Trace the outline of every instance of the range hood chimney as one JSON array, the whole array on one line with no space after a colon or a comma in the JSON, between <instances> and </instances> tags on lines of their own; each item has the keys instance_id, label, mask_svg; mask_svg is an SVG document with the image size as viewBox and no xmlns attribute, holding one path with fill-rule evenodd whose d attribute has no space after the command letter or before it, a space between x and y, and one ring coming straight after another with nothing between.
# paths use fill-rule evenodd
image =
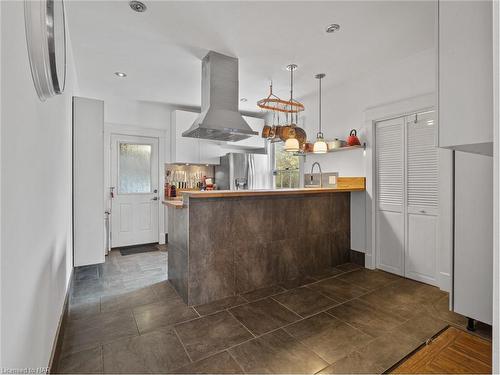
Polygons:
<instances>
[{"instance_id":1,"label":"range hood chimney","mask_svg":"<svg viewBox=\"0 0 500 375\"><path fill-rule=\"evenodd\" d=\"M239 93L238 70L238 59L220 54L211 50L202 60L202 86L201 113L190 128L181 134L184 137L188 137L213 140L226 141L239 141L259 134L254 132L238 111L238 97Z\"/></svg>"}]
</instances>

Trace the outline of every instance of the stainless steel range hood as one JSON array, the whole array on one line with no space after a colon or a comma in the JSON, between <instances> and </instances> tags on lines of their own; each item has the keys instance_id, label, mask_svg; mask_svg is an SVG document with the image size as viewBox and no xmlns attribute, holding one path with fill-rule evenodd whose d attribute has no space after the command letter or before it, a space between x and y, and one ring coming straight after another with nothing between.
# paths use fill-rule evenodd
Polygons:
<instances>
[{"instance_id":1,"label":"stainless steel range hood","mask_svg":"<svg viewBox=\"0 0 500 375\"><path fill-rule=\"evenodd\" d=\"M202 87L201 114L189 129L182 133L182 137L188 137L224 141L239 141L259 134L254 132L238 111L238 97L239 93L238 70L238 59L220 54L211 50L202 60Z\"/></svg>"}]
</instances>

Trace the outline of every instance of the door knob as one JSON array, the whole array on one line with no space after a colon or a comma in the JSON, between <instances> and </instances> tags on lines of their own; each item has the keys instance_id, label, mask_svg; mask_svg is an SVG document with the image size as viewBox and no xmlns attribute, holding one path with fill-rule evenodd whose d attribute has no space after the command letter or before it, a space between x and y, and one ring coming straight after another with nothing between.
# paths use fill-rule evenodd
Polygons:
<instances>
[{"instance_id":1,"label":"door knob","mask_svg":"<svg viewBox=\"0 0 500 375\"><path fill-rule=\"evenodd\" d=\"M154 201L158 200L158 197L154 197L150 200L154 200Z\"/></svg>"}]
</instances>

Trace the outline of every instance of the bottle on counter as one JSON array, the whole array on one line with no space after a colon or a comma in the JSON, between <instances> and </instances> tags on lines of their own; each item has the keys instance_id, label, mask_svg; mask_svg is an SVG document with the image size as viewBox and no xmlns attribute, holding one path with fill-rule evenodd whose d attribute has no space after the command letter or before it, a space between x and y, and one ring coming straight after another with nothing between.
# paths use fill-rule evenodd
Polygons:
<instances>
[{"instance_id":1,"label":"bottle on counter","mask_svg":"<svg viewBox=\"0 0 500 375\"><path fill-rule=\"evenodd\" d=\"M177 195L177 190L175 185L172 185L170 189L170 196L171 198L175 198Z\"/></svg>"}]
</instances>

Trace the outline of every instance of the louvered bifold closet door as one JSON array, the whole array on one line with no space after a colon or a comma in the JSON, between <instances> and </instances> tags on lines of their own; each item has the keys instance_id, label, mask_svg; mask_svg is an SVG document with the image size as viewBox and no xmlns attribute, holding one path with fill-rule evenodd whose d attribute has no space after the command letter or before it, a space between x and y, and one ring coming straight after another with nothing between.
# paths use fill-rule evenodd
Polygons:
<instances>
[{"instance_id":1,"label":"louvered bifold closet door","mask_svg":"<svg viewBox=\"0 0 500 375\"><path fill-rule=\"evenodd\" d=\"M435 285L437 281L437 224L438 204L439 200L438 183L439 172L438 167L438 150L436 140L436 126L433 112L428 112L407 117L407 242L405 258L405 275L410 278Z\"/></svg>"},{"instance_id":2,"label":"louvered bifold closet door","mask_svg":"<svg viewBox=\"0 0 500 375\"><path fill-rule=\"evenodd\" d=\"M401 118L377 122L375 126L376 148L376 224L376 240L377 268L400 275L404 274L404 209L405 193L404 166L404 117Z\"/></svg>"}]
</instances>

